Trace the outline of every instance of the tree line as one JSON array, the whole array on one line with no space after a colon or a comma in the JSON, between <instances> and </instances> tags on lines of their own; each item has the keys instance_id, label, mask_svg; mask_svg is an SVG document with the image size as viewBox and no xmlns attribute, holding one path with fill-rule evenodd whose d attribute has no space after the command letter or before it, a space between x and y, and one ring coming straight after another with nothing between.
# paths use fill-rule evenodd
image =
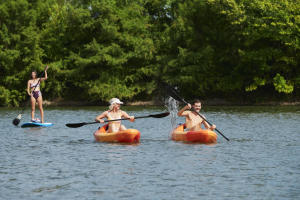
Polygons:
<instances>
[{"instance_id":1,"label":"tree line","mask_svg":"<svg viewBox=\"0 0 300 200\"><path fill-rule=\"evenodd\" d=\"M300 95L299 51L300 47L300 4L298 0L1 0L0 8L0 106L18 106L27 99L25 90L32 71L42 72L47 63L50 67L48 71L49 78L42 89L44 98L97 102L116 97L126 100L152 100L162 93L161 83L166 82L179 87L182 95L186 98L220 98L234 100L239 99L257 101L268 99L299 99Z\"/></svg>"}]
</instances>

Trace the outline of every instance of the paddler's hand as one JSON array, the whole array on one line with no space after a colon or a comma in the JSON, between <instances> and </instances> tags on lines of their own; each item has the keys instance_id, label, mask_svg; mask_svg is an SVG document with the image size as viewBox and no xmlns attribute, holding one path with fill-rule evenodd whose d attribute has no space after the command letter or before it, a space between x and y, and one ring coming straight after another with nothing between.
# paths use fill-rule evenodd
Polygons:
<instances>
[{"instance_id":1,"label":"paddler's hand","mask_svg":"<svg viewBox=\"0 0 300 200\"><path fill-rule=\"evenodd\" d=\"M102 119L96 119L96 121L100 123L104 123L104 120Z\"/></svg>"},{"instance_id":2,"label":"paddler's hand","mask_svg":"<svg viewBox=\"0 0 300 200\"><path fill-rule=\"evenodd\" d=\"M129 119L132 123L133 122L135 121L134 116L130 116Z\"/></svg>"},{"instance_id":3,"label":"paddler's hand","mask_svg":"<svg viewBox=\"0 0 300 200\"><path fill-rule=\"evenodd\" d=\"M45 72L47 71L49 67L47 66L49 65L46 65Z\"/></svg>"},{"instance_id":4,"label":"paddler's hand","mask_svg":"<svg viewBox=\"0 0 300 200\"><path fill-rule=\"evenodd\" d=\"M213 131L214 130L216 129L216 125L213 124L212 127L211 125L209 129Z\"/></svg>"},{"instance_id":5,"label":"paddler's hand","mask_svg":"<svg viewBox=\"0 0 300 200\"><path fill-rule=\"evenodd\" d=\"M190 110L192 108L191 104L188 103L185 107L185 110Z\"/></svg>"}]
</instances>

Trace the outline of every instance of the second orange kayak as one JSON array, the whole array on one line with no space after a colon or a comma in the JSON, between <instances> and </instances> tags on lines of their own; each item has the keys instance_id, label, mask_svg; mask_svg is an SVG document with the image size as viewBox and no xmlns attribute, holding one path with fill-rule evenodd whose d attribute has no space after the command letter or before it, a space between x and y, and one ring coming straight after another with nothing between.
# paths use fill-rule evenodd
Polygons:
<instances>
[{"instance_id":1,"label":"second orange kayak","mask_svg":"<svg viewBox=\"0 0 300 200\"><path fill-rule=\"evenodd\" d=\"M100 128L95 132L94 133L95 140L101 142L108 142L127 143L138 143L140 140L140 133L138 130L134 129L129 129L122 131L110 133L107 132L108 124L106 124Z\"/></svg>"},{"instance_id":2,"label":"second orange kayak","mask_svg":"<svg viewBox=\"0 0 300 200\"><path fill-rule=\"evenodd\" d=\"M183 125L179 125L172 133L172 140L177 141L191 142L206 143L204 144L216 143L217 141L217 135L216 133L212 131L207 129L203 129L198 131L184 131L185 125L186 124L181 124Z\"/></svg>"}]
</instances>

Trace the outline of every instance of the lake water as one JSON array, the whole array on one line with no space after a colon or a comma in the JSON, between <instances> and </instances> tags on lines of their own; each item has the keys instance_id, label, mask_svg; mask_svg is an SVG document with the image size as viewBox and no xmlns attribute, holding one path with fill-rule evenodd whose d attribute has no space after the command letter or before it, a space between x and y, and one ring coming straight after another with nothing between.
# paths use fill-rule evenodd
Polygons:
<instances>
[{"instance_id":1,"label":"lake water","mask_svg":"<svg viewBox=\"0 0 300 200\"><path fill-rule=\"evenodd\" d=\"M217 145L187 144L170 140L171 120L169 116L161 119L146 118L137 120L133 123L123 122L127 127L139 129L141 133L141 142L137 145L126 145L94 142L93 132L97 129L98 125L89 125L74 129L66 127L65 123L90 122L106 108L102 107L54 108L45 108L46 121L54 123L54 126L47 128L31 128L23 129L12 125L12 121L20 111L16 109L0 109L0 132L1 136L0 145L0 199L77 199L117 199L144 200L163 199L167 200L182 199L228 199L232 200L247 199L300 199L300 107L296 106L276 107L208 107L204 107L203 113L209 121L213 122L221 132L230 139L229 143L219 135ZM164 108L152 107L122 107L130 114L140 116L165 112ZM26 110L21 122L29 121L30 110ZM183 122L183 118L179 118L176 123Z\"/></svg>"}]
</instances>

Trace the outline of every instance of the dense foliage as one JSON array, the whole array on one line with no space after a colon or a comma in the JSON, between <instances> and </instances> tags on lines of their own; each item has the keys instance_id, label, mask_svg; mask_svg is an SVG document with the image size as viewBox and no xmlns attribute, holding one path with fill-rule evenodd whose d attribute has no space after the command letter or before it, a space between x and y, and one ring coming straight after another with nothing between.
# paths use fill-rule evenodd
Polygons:
<instances>
[{"instance_id":1,"label":"dense foliage","mask_svg":"<svg viewBox=\"0 0 300 200\"><path fill-rule=\"evenodd\" d=\"M300 44L300 4L298 0L1 0L0 8L0 105L12 105L17 106L27 98L25 89L32 70L42 71L47 63L50 67L48 72L49 78L42 90L46 99L59 99L95 102L106 101L112 97L118 97L124 100L147 100L156 98L160 91L160 82L167 82L179 86L183 95L187 98L199 97L204 98L216 97L234 99L237 95L243 98L276 97L285 98L299 98L300 82L299 54Z\"/></svg>"}]
</instances>

